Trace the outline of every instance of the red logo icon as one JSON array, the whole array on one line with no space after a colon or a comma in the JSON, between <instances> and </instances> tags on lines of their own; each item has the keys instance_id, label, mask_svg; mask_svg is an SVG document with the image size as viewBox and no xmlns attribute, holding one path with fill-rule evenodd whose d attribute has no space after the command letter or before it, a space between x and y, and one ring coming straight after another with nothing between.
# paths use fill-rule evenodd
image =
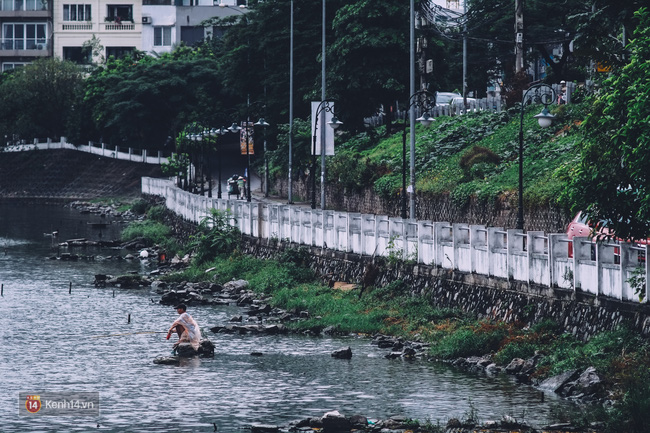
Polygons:
<instances>
[{"instance_id":1,"label":"red logo icon","mask_svg":"<svg viewBox=\"0 0 650 433\"><path fill-rule=\"evenodd\" d=\"M25 406L27 411L34 414L38 412L41 408L42 407L40 397L39 395L27 395L26 397Z\"/></svg>"}]
</instances>

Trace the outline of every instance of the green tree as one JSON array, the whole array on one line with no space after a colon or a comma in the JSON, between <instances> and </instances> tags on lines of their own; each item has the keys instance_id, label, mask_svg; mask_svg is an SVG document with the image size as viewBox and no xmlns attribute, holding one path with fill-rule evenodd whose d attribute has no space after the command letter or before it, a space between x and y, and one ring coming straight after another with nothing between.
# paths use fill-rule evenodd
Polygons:
<instances>
[{"instance_id":1,"label":"green tree","mask_svg":"<svg viewBox=\"0 0 650 433\"><path fill-rule=\"evenodd\" d=\"M98 68L87 81L84 103L92 119L95 138L102 137L105 142L121 145L128 143L135 147L156 148L163 146L169 136L174 136L190 121L200 119L206 124L220 125L226 120L223 114L220 77L217 62L212 53L196 49L182 48L177 52L163 55L159 58L145 57L137 61L129 57L122 59L109 59L105 67Z\"/></svg>"},{"instance_id":2,"label":"green tree","mask_svg":"<svg viewBox=\"0 0 650 433\"><path fill-rule=\"evenodd\" d=\"M219 60L219 66L224 85L224 92L229 106L241 116L247 113L253 118L263 115L271 125L288 122L290 42L290 2L285 0L270 0L256 3L248 13L221 19L208 20L204 24L208 26L218 25L226 29L223 37L210 41ZM309 100L320 100L320 67L322 9L309 0L294 0L294 111L294 117L305 118L310 114ZM331 26L336 10L345 3L341 0L327 0L327 29L328 45L332 43L334 37ZM333 60L328 58L328 65Z\"/></svg>"},{"instance_id":3,"label":"green tree","mask_svg":"<svg viewBox=\"0 0 650 433\"><path fill-rule=\"evenodd\" d=\"M650 130L649 126L650 106L647 101L650 95L650 13L647 8L641 8L636 15L639 20L633 39L627 47L630 53L630 61L616 74L604 82L603 89L595 101L592 113L588 116L583 125L584 137L578 164L574 171L568 195L575 211L583 210L591 221L598 221L598 226L606 226L614 231L619 238L638 239L647 237L650 233Z\"/></svg>"},{"instance_id":4,"label":"green tree","mask_svg":"<svg viewBox=\"0 0 650 433\"><path fill-rule=\"evenodd\" d=\"M8 135L15 134L25 138L37 137L42 138L49 137L53 138L66 135L71 114L78 101L83 82L81 72L74 63L54 58L47 58L38 60L26 66L7 75L0 84L0 135Z\"/></svg>"},{"instance_id":5,"label":"green tree","mask_svg":"<svg viewBox=\"0 0 650 433\"><path fill-rule=\"evenodd\" d=\"M401 3L388 0L358 0L342 6L337 12L333 25L335 38L329 49L328 61L331 65L328 69L328 80L331 84L331 94L335 95L340 103L340 109L346 120L347 128L361 129L363 125L363 118L372 115L382 106L387 110L398 99L403 101L408 97L409 51L408 47L409 33L409 24L408 7Z\"/></svg>"},{"instance_id":6,"label":"green tree","mask_svg":"<svg viewBox=\"0 0 650 433\"><path fill-rule=\"evenodd\" d=\"M627 61L625 48L626 44L625 39L631 35L635 27L634 13L646 2L642 0L630 0L623 2L616 0L594 0L588 4L590 9L570 16L570 22L576 27L575 44L575 55L587 57L599 62L614 66L621 66Z\"/></svg>"},{"instance_id":7,"label":"green tree","mask_svg":"<svg viewBox=\"0 0 650 433\"><path fill-rule=\"evenodd\" d=\"M524 44L526 49L534 48L534 55L526 57L529 64L536 58L543 60L550 70L550 81L584 79L584 71L579 69L589 64L590 58L579 58L573 53L570 45L578 33L579 22L573 17L591 12L591 4L580 0L568 0L559 5L555 2L524 2ZM505 75L508 82L512 79L514 72L514 34L515 0L470 0L467 21L469 45L472 52L471 56L475 59L477 54L483 56L485 64L479 69L478 73L495 68L501 70ZM552 50L557 46L562 46L562 56L554 56ZM473 64L470 74L475 74L476 69ZM459 32L456 39L462 37Z\"/></svg>"}]
</instances>

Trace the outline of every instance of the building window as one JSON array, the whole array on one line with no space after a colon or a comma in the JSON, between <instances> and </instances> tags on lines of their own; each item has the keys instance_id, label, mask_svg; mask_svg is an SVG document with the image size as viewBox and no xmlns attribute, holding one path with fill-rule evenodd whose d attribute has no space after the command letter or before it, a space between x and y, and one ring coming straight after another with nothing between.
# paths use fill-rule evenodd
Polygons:
<instances>
[{"instance_id":1,"label":"building window","mask_svg":"<svg viewBox=\"0 0 650 433\"><path fill-rule=\"evenodd\" d=\"M16 69L21 68L28 64L29 63L17 63L15 62L11 63L5 62L2 65L2 72L8 71Z\"/></svg>"},{"instance_id":2,"label":"building window","mask_svg":"<svg viewBox=\"0 0 650 433\"><path fill-rule=\"evenodd\" d=\"M181 41L186 43L187 46L193 46L198 44L203 41L205 31L203 27L196 26L181 26Z\"/></svg>"},{"instance_id":3,"label":"building window","mask_svg":"<svg viewBox=\"0 0 650 433\"><path fill-rule=\"evenodd\" d=\"M154 33L154 46L171 46L171 41L172 27L163 27L157 26L153 27Z\"/></svg>"},{"instance_id":4,"label":"building window","mask_svg":"<svg viewBox=\"0 0 650 433\"><path fill-rule=\"evenodd\" d=\"M89 21L92 19L91 12L91 5L75 4L64 4L63 7L63 21Z\"/></svg>"},{"instance_id":5,"label":"building window","mask_svg":"<svg viewBox=\"0 0 650 433\"><path fill-rule=\"evenodd\" d=\"M21 23L19 24L8 23L3 25L2 36L2 48L6 50L39 50L47 48L46 31L46 24L25 24Z\"/></svg>"},{"instance_id":6,"label":"building window","mask_svg":"<svg viewBox=\"0 0 650 433\"><path fill-rule=\"evenodd\" d=\"M117 59L122 58L132 53L135 49L135 47L107 47L106 50L106 56L107 58L112 56Z\"/></svg>"},{"instance_id":7,"label":"building window","mask_svg":"<svg viewBox=\"0 0 650 433\"><path fill-rule=\"evenodd\" d=\"M133 21L132 5L107 5L107 21Z\"/></svg>"},{"instance_id":8,"label":"building window","mask_svg":"<svg viewBox=\"0 0 650 433\"><path fill-rule=\"evenodd\" d=\"M213 26L212 29L212 38L215 39L222 39L224 36L226 31L226 27L222 26Z\"/></svg>"},{"instance_id":9,"label":"building window","mask_svg":"<svg viewBox=\"0 0 650 433\"><path fill-rule=\"evenodd\" d=\"M0 0L0 11L24 11L47 10L47 2L42 2L39 0Z\"/></svg>"},{"instance_id":10,"label":"building window","mask_svg":"<svg viewBox=\"0 0 650 433\"><path fill-rule=\"evenodd\" d=\"M83 47L63 47L63 59L71 61L78 64L90 64L92 59L91 58L91 50Z\"/></svg>"}]
</instances>

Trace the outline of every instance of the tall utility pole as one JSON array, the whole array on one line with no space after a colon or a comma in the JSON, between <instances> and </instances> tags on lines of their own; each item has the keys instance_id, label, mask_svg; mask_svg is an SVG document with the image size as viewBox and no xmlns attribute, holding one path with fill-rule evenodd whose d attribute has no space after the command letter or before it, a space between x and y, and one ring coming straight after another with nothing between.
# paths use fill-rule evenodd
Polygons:
<instances>
[{"instance_id":1,"label":"tall utility pole","mask_svg":"<svg viewBox=\"0 0 650 433\"><path fill-rule=\"evenodd\" d=\"M325 198L326 159L326 131L325 127L326 123L325 110L323 110L321 114L321 160L321 209L324 210L326 205ZM322 82L321 101L326 101L326 0L322 0Z\"/></svg>"},{"instance_id":2,"label":"tall utility pole","mask_svg":"<svg viewBox=\"0 0 650 433\"><path fill-rule=\"evenodd\" d=\"M462 87L463 105L467 108L467 20L465 17L465 22L463 30L463 60L462 81L463 79ZM466 18L467 15L467 0L463 0L463 13Z\"/></svg>"},{"instance_id":3,"label":"tall utility pole","mask_svg":"<svg viewBox=\"0 0 650 433\"><path fill-rule=\"evenodd\" d=\"M515 27L514 25L515 33L515 72L518 73L524 69L524 0L515 0Z\"/></svg>"},{"instance_id":4,"label":"tall utility pole","mask_svg":"<svg viewBox=\"0 0 650 433\"><path fill-rule=\"evenodd\" d=\"M410 164L409 168L410 174L409 195L410 193L409 208L409 216L412 220L416 218L415 209L415 108L413 103L410 108L409 113L410 135ZM412 95L415 93L415 13L414 0L410 0L410 36L409 40L410 50L410 73L409 94Z\"/></svg>"},{"instance_id":5,"label":"tall utility pole","mask_svg":"<svg viewBox=\"0 0 650 433\"><path fill-rule=\"evenodd\" d=\"M290 57L289 80L289 100L289 142L288 181L288 204L292 204L293 191L292 190L292 166L293 162L292 158L293 134L293 105L294 97L293 93L294 91L293 74L294 60L293 56L294 46L294 2L291 0L290 6L291 10L290 15Z\"/></svg>"}]
</instances>

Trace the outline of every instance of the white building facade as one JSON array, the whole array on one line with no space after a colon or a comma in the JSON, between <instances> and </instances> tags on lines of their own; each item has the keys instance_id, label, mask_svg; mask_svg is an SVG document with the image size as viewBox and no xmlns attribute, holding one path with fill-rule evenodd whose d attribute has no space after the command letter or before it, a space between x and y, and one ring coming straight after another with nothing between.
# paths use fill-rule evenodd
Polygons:
<instances>
[{"instance_id":1,"label":"white building facade","mask_svg":"<svg viewBox=\"0 0 650 433\"><path fill-rule=\"evenodd\" d=\"M120 57L129 52L142 49L142 2L131 0L53 0L53 14L54 30L53 34L54 50L54 56L81 64L101 61L111 56ZM90 49L84 49L84 44L95 41L95 53Z\"/></svg>"}]
</instances>

